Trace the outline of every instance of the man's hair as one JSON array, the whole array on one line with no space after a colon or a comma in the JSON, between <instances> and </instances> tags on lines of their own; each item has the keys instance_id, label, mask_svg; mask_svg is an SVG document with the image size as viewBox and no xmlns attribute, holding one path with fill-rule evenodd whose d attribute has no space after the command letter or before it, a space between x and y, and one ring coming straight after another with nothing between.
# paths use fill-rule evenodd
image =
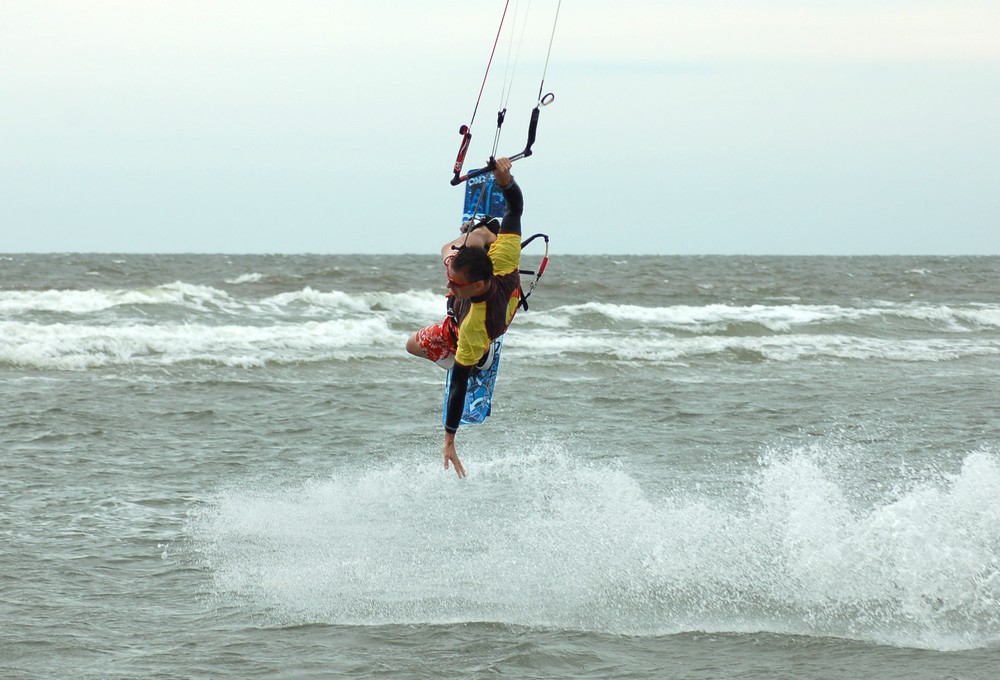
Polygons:
<instances>
[{"instance_id":1,"label":"man's hair","mask_svg":"<svg viewBox=\"0 0 1000 680\"><path fill-rule=\"evenodd\" d=\"M453 271L464 273L469 282L490 280L493 275L493 263L485 249L470 246L460 248L451 261L451 266Z\"/></svg>"}]
</instances>

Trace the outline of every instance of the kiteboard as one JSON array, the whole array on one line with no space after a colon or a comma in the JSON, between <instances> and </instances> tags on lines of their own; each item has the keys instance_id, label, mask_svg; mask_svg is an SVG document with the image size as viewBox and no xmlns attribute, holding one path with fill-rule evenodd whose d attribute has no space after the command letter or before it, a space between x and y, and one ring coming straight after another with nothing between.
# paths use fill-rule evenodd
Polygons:
<instances>
[{"instance_id":1,"label":"kiteboard","mask_svg":"<svg viewBox=\"0 0 1000 680\"><path fill-rule=\"evenodd\" d=\"M463 214L463 223L486 215L499 218L505 213L506 202L502 192L499 187L495 185L495 178L493 174L489 173L467 181L465 195Z\"/></svg>"},{"instance_id":2,"label":"kiteboard","mask_svg":"<svg viewBox=\"0 0 1000 680\"><path fill-rule=\"evenodd\" d=\"M461 423L465 425L482 423L490 415L492 399L497 377L503 340L503 334L493 341L490 352L483 364L473 368L468 379L468 385ZM448 395L452 377L452 371L448 371L445 387L442 420L446 424Z\"/></svg>"}]
</instances>

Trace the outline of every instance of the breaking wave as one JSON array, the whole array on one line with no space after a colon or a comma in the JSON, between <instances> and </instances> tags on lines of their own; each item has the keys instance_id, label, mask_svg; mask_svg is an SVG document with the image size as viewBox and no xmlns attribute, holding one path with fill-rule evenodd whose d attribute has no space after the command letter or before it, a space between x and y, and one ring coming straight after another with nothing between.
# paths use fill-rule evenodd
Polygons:
<instances>
[{"instance_id":1,"label":"breaking wave","mask_svg":"<svg viewBox=\"0 0 1000 680\"><path fill-rule=\"evenodd\" d=\"M307 287L267 296L177 282L160 286L130 290L0 291L0 364L37 368L78 369L120 365L159 366L195 362L247 367L298 362L336 361L397 356L409 332L444 317L443 296L433 291L351 293ZM856 307L798 304L737 306L718 304L653 307L593 302L545 309L537 305L519 315L506 342L512 352L523 352L538 361L642 361L666 363L721 356L738 360L786 361L819 360L950 361L961 357L1000 356L1000 306L984 304L961 306L875 302ZM235 280L252 283L257 277L248 275Z\"/></svg>"}]
</instances>

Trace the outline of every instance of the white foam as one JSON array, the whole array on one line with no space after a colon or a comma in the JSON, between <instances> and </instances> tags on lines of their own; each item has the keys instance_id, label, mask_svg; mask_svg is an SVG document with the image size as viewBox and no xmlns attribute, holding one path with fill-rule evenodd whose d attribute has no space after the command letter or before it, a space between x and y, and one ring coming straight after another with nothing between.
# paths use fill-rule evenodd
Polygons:
<instances>
[{"instance_id":1,"label":"white foam","mask_svg":"<svg viewBox=\"0 0 1000 680\"><path fill-rule=\"evenodd\" d=\"M255 283L260 282L264 278L263 274L257 273L246 273L232 279L227 279L225 283L236 285L246 283Z\"/></svg>"},{"instance_id":2,"label":"white foam","mask_svg":"<svg viewBox=\"0 0 1000 680\"><path fill-rule=\"evenodd\" d=\"M240 366L279 361L316 361L346 354L330 354L331 339L350 338L336 350L350 350L351 356L386 356L397 353L406 333L444 318L445 298L435 290L412 290L401 293L379 291L355 293L306 287L259 299L180 281L150 288L132 290L0 291L0 319L6 319L5 335L0 338L0 362L43 368L82 368L127 363L160 365L186 361L208 361ZM874 301L858 308L829 305L724 305L645 307L594 302L520 314L507 338L512 351L523 345L537 360L678 362L718 356L788 362L814 359L908 361L947 361L965 357L1000 355L1000 339L992 332L1000 326L1000 306L982 304L965 307ZM338 327L325 327L319 340L312 324L331 322ZM249 274L238 278L248 282L259 275Z\"/></svg>"},{"instance_id":3,"label":"white foam","mask_svg":"<svg viewBox=\"0 0 1000 680\"><path fill-rule=\"evenodd\" d=\"M366 313L381 311L407 317L418 315L443 318L445 307L443 294L430 291L409 291L402 293L374 292L351 294L339 291L318 291L310 287L272 296L261 301L237 298L224 291L208 286L175 282L149 288L130 290L74 290L0 291L0 317L14 317L32 312L51 312L84 315L118 307L149 305L170 305L183 309L231 314L286 314L329 315L335 313ZM249 275L244 283L259 275Z\"/></svg>"},{"instance_id":4,"label":"white foam","mask_svg":"<svg viewBox=\"0 0 1000 680\"><path fill-rule=\"evenodd\" d=\"M922 361L946 361L968 356L1000 356L1000 340L986 338L978 339L968 338L892 339L833 334L802 334L767 336L739 336L709 335L693 337L681 337L667 333L642 330L625 333L598 330L582 331L535 329L529 334L509 333L507 345L515 349L523 347L537 357L550 357L584 355L587 361L605 362L622 360L667 363L721 355L757 355L763 360L789 362L819 358L832 358L849 360Z\"/></svg>"},{"instance_id":5,"label":"white foam","mask_svg":"<svg viewBox=\"0 0 1000 680\"><path fill-rule=\"evenodd\" d=\"M901 482L898 488L859 503L845 478L822 461L831 451L794 451L765 462L748 490L722 498L648 493L621 465L587 463L550 446L538 445L490 460L478 459L463 484L422 456L340 470L331 478L283 486L271 479L222 491L193 518L188 531L213 574L217 594L287 623L319 621L340 624L432 623L490 621L643 635L696 630L774 632L847 637L874 642L938 649L970 648L1000 643L1000 456L994 450L969 453L960 472Z\"/></svg>"},{"instance_id":6,"label":"white foam","mask_svg":"<svg viewBox=\"0 0 1000 680\"><path fill-rule=\"evenodd\" d=\"M625 323L696 333L722 332L730 328L753 324L778 333L801 331L805 327L834 324L908 319L938 323L953 333L1000 326L1000 306L977 304L965 308L945 305L905 304L875 301L864 307L848 307L837 305L757 305L741 306L714 304L700 306L682 305L659 307L594 302L562 306L543 312L533 312L522 317L523 322L550 327L567 327L580 317L592 316L606 319L610 322Z\"/></svg>"},{"instance_id":7,"label":"white foam","mask_svg":"<svg viewBox=\"0 0 1000 680\"><path fill-rule=\"evenodd\" d=\"M9 316L35 311L86 314L120 306L133 305L180 305L202 310L232 308L238 304L225 292L211 287L175 282L150 288L131 290L53 290L31 291L0 291L0 315Z\"/></svg>"},{"instance_id":8,"label":"white foam","mask_svg":"<svg viewBox=\"0 0 1000 680\"><path fill-rule=\"evenodd\" d=\"M665 307L653 307L592 302L562 307L556 311L573 316L584 314L598 314L613 320L688 329L720 330L732 323L755 323L776 331L785 331L793 327L824 321L854 319L873 312L833 306L782 305L778 306L754 305L745 307L716 304L700 306L680 305Z\"/></svg>"},{"instance_id":9,"label":"white foam","mask_svg":"<svg viewBox=\"0 0 1000 680\"><path fill-rule=\"evenodd\" d=\"M409 291L402 293L374 292L351 294L340 291L319 291L307 287L302 290L279 294L265 299L260 306L272 314L283 314L294 313L308 316L355 315L366 315L377 314L396 319L423 319L425 324L441 320L445 314L445 296L429 291Z\"/></svg>"},{"instance_id":10,"label":"white foam","mask_svg":"<svg viewBox=\"0 0 1000 680\"><path fill-rule=\"evenodd\" d=\"M164 366L195 361L231 366L260 366L269 363L309 362L385 355L391 351L398 353L405 342L405 333L391 330L381 317L264 326L234 325L170 324L107 326L89 325L0 323L0 363L39 368L73 370L115 365L139 365Z\"/></svg>"}]
</instances>

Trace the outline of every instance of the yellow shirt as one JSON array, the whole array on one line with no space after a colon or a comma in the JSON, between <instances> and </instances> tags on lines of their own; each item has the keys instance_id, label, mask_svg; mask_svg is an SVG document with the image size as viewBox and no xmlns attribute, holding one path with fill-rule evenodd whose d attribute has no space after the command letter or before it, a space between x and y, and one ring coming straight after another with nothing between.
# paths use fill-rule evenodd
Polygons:
<instances>
[{"instance_id":1,"label":"yellow shirt","mask_svg":"<svg viewBox=\"0 0 1000 680\"><path fill-rule=\"evenodd\" d=\"M488 254L493 263L494 273L489 291L483 296L466 300L455 300L453 307L459 330L456 355L456 362L465 366L474 365L480 361L494 339L505 332L516 312L520 298L520 277L518 269L521 255L521 238L519 234L501 233L490 247Z\"/></svg>"}]
</instances>

